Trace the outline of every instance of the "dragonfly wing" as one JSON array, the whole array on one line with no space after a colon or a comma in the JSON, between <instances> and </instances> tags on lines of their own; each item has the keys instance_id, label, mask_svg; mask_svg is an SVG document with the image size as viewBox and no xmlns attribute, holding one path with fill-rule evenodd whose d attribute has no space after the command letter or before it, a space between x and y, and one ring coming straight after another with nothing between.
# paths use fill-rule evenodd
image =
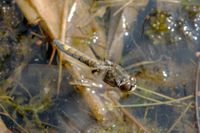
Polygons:
<instances>
[{"instance_id":1,"label":"dragonfly wing","mask_svg":"<svg viewBox=\"0 0 200 133\"><path fill-rule=\"evenodd\" d=\"M133 2L129 1L125 1L124 3L119 6L115 8L113 7L110 12L111 12L109 16L110 18L109 24L110 24L107 30L108 34L107 40L108 50L109 59L116 63L120 63L122 61L122 57L124 56L125 49L128 49L133 48L129 46L134 45L129 42L125 41L132 37L132 33L131 29L133 29L134 24L137 18L138 12L139 9L147 4L146 2L141 2L139 5Z\"/></svg>"}]
</instances>

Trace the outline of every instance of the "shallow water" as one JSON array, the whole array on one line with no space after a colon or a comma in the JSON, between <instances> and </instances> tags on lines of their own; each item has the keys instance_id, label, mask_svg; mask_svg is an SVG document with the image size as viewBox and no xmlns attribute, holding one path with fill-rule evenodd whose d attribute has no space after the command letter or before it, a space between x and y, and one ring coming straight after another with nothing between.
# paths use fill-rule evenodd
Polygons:
<instances>
[{"instance_id":1,"label":"shallow water","mask_svg":"<svg viewBox=\"0 0 200 133\"><path fill-rule=\"evenodd\" d=\"M99 30L87 26L83 27L84 36L76 37L80 34L76 32L76 25L81 23L85 24L87 20L81 20L75 15L70 24L67 41L72 45L85 53L84 45L92 45L98 52L99 56L113 61L122 65L131 74L136 76L138 86L166 95L172 98L179 98L191 95L194 96L197 64L197 59L195 54L199 49L200 11L196 12L194 5L199 5L198 1L191 5L186 2L181 2L177 4L172 2L157 2L153 0L149 0L147 5L138 6L135 10L134 6L127 7L121 12L113 16L120 6L105 8L105 14L102 16L97 14L95 20L101 25ZM47 108L42 109L36 113L43 122L49 123L41 128L34 118L33 112L30 112L23 116L12 107L7 108L9 113L16 118L16 121L28 130L33 132L45 130L45 127L49 127L49 131L54 132L110 132L121 131L125 126L127 129L123 132L130 132L126 126L122 123L110 120L112 125L100 124L96 121L83 97L70 85L71 78L68 72L63 71L61 86L61 94L56 96L57 77L58 70L56 66L50 66L46 65L46 53L42 53L39 45L33 44L25 50L30 50L32 55L28 58L24 58L24 53L13 59L17 52L19 45L18 41L22 34L27 37L29 32L29 27L20 26L26 24L22 18L20 13L15 15L18 19L16 25L12 25L13 18L6 15L1 6L3 16L0 28L10 27L15 34L14 39L9 30L5 30L7 34L0 32L0 33L6 35L0 38L1 44L4 51L8 53L0 53L2 60L0 60L7 67L2 67L1 75L6 74L1 79L8 77L18 65L18 61L30 62L17 77L12 87L8 89L10 95L18 102L25 105L27 104L35 108L39 106L38 104L48 104ZM153 132L167 132L185 109L189 103L194 104L194 98L169 105L162 105L156 106L127 108L135 116L148 128ZM196 132L195 124L196 125L195 111L194 107L187 111L183 118L178 122L171 132L177 133ZM142 98L135 94L131 94L119 101L122 105L130 104L134 104L153 103ZM170 100L159 96L156 96L143 90L136 89L135 93L151 98L163 101ZM14 131L20 130L12 121L5 117L3 117L9 127ZM93 83L101 84L105 87L100 78L94 79L89 79L89 86ZM1 3L8 11L13 8L18 11L15 6L7 8L12 2L5 1ZM94 4L91 11L107 5L105 4ZM142 61L151 62L146 64L133 67L131 65ZM83 71L83 79L86 81L87 71ZM15 47L10 52L7 47ZM100 95L104 94L95 90L94 92ZM88 15L82 16L82 18L87 19ZM92 5L92 1L88 1L88 5ZM28 41L33 40L30 36ZM10 67L13 69L3 70ZM31 100L30 95L35 98ZM83 11L78 9L77 12ZM160 25L156 25L160 21ZM30 30L34 29L37 31L35 27ZM105 35L102 35L102 30ZM28 121L24 119L27 117Z\"/></svg>"},{"instance_id":2,"label":"shallow water","mask_svg":"<svg viewBox=\"0 0 200 133\"><path fill-rule=\"evenodd\" d=\"M197 59L194 54L199 50L199 35L198 28L199 24L195 23L199 16L197 12L196 16L192 19L189 19L188 12L185 8L184 10L182 3L172 5L172 3L167 3L163 4L162 2L155 3L152 5L153 1L150 1L148 7L143 10L139 11L142 16L138 16L138 18L143 18L143 19L138 19L138 21L132 25L137 28L130 30L131 35L125 38L125 44L127 44L129 48L127 48L124 53L128 52L128 56L125 56L124 62L126 66L139 61L155 61L157 62L148 65L144 65L131 69L132 73L136 74L138 78L138 85L140 85L147 88L174 98L182 97L190 95L194 95L195 90L195 86L197 63ZM136 116L144 121L147 125L153 129L154 125L159 128L161 132L167 131L178 118L182 111L186 108L180 108L172 106L163 105L155 107L137 108L131 109ZM196 132L192 125L195 124L195 113L193 108L182 118L182 120L176 127L172 132L187 132L190 128L190 132ZM159 16L160 11L170 14L170 19L163 22L167 26L168 30L162 32L158 30L151 27L159 18L165 16ZM122 103L126 104L135 103L149 103L145 100L143 100L137 96L133 95L126 99L122 100ZM140 91L135 90L143 95L153 97L152 95L140 92ZM151 16L148 16L153 10L157 10L158 11ZM149 21L144 23L144 19L147 16L149 17L147 21ZM185 24L178 25L180 20ZM187 104L190 102L194 102L192 98L191 100L186 102ZM141 34L142 28L144 28L144 33ZM193 6L188 4L191 8ZM148 32L151 30L150 35ZM177 41L176 38L180 38ZM174 7L172 11L172 6ZM160 100L165 100L161 98ZM132 50L129 49L132 47ZM140 34L138 33L140 30ZM187 128L188 130L184 129Z\"/></svg>"}]
</instances>

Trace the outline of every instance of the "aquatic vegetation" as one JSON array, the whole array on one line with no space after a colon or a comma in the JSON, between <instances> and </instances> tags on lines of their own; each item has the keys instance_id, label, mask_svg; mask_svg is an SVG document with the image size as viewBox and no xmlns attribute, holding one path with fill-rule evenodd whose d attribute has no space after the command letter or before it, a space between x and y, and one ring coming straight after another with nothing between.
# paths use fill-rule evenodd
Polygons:
<instances>
[{"instance_id":1,"label":"aquatic vegetation","mask_svg":"<svg viewBox=\"0 0 200 133\"><path fill-rule=\"evenodd\" d=\"M183 40L185 36L189 38L192 41L196 43L199 37L199 17L200 9L198 4L195 4L185 3L176 8L180 12L174 13L172 11L168 11L160 9L153 9L146 17L144 21L144 27L143 31L146 36L154 43L152 44L167 44L167 45L171 44L175 44L179 43ZM177 16L178 13L178 18Z\"/></svg>"},{"instance_id":2,"label":"aquatic vegetation","mask_svg":"<svg viewBox=\"0 0 200 133\"><path fill-rule=\"evenodd\" d=\"M143 28L145 36L146 35L152 40L154 45L158 44L165 43L169 44L173 42L174 42L175 38L172 38L172 35L169 34L174 31L175 20L173 23L172 16L168 11L165 11L161 9L155 9L148 15L147 15L144 21Z\"/></svg>"},{"instance_id":3,"label":"aquatic vegetation","mask_svg":"<svg viewBox=\"0 0 200 133\"><path fill-rule=\"evenodd\" d=\"M182 5L182 9L186 11L189 19L193 20L196 16L196 15L200 13L200 4L199 6L200 3L196 0L188 1L190 0L187 0L183 1Z\"/></svg>"},{"instance_id":4,"label":"aquatic vegetation","mask_svg":"<svg viewBox=\"0 0 200 133\"><path fill-rule=\"evenodd\" d=\"M51 98L49 96L45 96L47 97L43 97L45 98L39 101L38 100L33 102L34 96L31 100L30 98L30 103L27 104L21 103L16 102L19 101L17 97L17 99L10 99L12 98L5 100L0 103L5 106L3 107L10 108L10 110L13 110L13 114L10 114L10 116L17 119L17 114L20 115L25 122L26 123L28 123L29 122L28 117L30 117L30 114L32 114L33 120L32 122L35 122L37 126L41 127L43 126L41 121L38 115L40 113L46 110L50 105L51 101L50 102Z\"/></svg>"},{"instance_id":5,"label":"aquatic vegetation","mask_svg":"<svg viewBox=\"0 0 200 133\"><path fill-rule=\"evenodd\" d=\"M196 16L196 15L200 13L200 5L189 5L183 8L187 11L188 15L188 18L193 20Z\"/></svg>"},{"instance_id":6,"label":"aquatic vegetation","mask_svg":"<svg viewBox=\"0 0 200 133\"><path fill-rule=\"evenodd\" d=\"M166 11L162 11L161 9L155 9L144 19L146 19L145 21L149 22L151 27L153 31L158 32L167 32L169 31L167 23L167 17L168 19L171 15ZM146 32L151 32L149 31L148 31Z\"/></svg>"},{"instance_id":7,"label":"aquatic vegetation","mask_svg":"<svg viewBox=\"0 0 200 133\"><path fill-rule=\"evenodd\" d=\"M24 37L16 35L14 38L16 46L13 53L10 49L13 45L9 46L4 44L0 50L0 61L10 61L12 54L17 55L20 67L12 66L15 70L3 81L9 83L1 85L3 89L0 98L1 115L8 127L14 131L29 132L54 131L57 132L118 132L161 132L182 131L181 127L191 128L194 121L193 117L193 94L192 89L195 65L190 62L195 62L193 55L194 51L199 48L197 45L188 43L194 41L194 35L198 35L191 25L190 20L185 19L183 15L177 15L172 11L167 9L169 5L166 4L166 8L157 7L143 15L147 17L136 17L146 8L144 4L141 8L134 6L140 4L140 2L126 0L106 1L81 0L77 1L70 0L68 7L70 7L68 14L73 14L66 17L64 14L61 25L67 20L67 27L60 26L62 30L58 33L50 33L54 36L50 42L56 38L62 41L51 46L58 52L60 61L53 64L59 63L59 71L57 66L51 65L36 65L37 61L31 61L41 59L39 50L43 44L37 45L31 45L35 40L36 34ZM124 71L128 75L128 79L135 76L137 80L137 86L135 91L129 92L130 88L135 87L135 78L131 81L124 80L126 94L115 87L123 89L117 81L123 82ZM140 33L145 33L139 40L132 34L132 30L136 30ZM198 12L194 13L188 13L193 20L199 27L199 21L194 21L198 16ZM137 29L136 23L143 25L143 31ZM127 52L125 51L129 51L129 60L123 60ZM46 21L46 17L41 17L40 20L49 24L50 20ZM178 7L178 11L182 10L186 13L191 11ZM1 34L6 38L10 36L9 32ZM68 51L63 47L64 44L69 48L74 50ZM35 64L26 66L27 62ZM69 55L77 59L75 60L67 56ZM30 58L35 55L39 58ZM124 61L118 66L120 60ZM102 76L99 71L104 71ZM62 51L68 54L61 54ZM53 15L54 11L51 16L55 20ZM33 0L32 4L37 0ZM67 13L63 11L62 14Z\"/></svg>"}]
</instances>

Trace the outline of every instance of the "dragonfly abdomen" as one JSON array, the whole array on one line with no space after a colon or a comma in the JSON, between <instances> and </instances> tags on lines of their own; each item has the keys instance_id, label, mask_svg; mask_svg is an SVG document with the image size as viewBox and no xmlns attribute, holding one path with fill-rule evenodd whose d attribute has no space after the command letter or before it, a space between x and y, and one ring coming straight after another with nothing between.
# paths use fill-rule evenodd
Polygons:
<instances>
[{"instance_id":1,"label":"dragonfly abdomen","mask_svg":"<svg viewBox=\"0 0 200 133\"><path fill-rule=\"evenodd\" d=\"M95 60L92 58L91 58L83 53L72 47L68 45L63 45L63 44L62 42L58 40L54 40L54 44L59 47L60 50L70 56L76 59L90 67L96 68L101 64L96 60Z\"/></svg>"}]
</instances>

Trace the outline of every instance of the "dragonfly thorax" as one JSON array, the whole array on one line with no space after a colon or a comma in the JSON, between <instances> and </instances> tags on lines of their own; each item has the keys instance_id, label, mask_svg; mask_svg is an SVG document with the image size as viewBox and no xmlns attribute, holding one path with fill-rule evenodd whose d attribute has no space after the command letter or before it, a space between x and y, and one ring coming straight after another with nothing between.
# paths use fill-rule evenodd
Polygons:
<instances>
[{"instance_id":1,"label":"dragonfly thorax","mask_svg":"<svg viewBox=\"0 0 200 133\"><path fill-rule=\"evenodd\" d=\"M120 66L116 64L112 64L110 61L108 64L110 66L106 68L108 69L104 71L106 71L104 75L104 80L103 78L104 82L105 82L110 85L114 87L118 87L119 88L123 91L133 91L136 87L136 81L135 77L131 76Z\"/></svg>"},{"instance_id":2,"label":"dragonfly thorax","mask_svg":"<svg viewBox=\"0 0 200 133\"><path fill-rule=\"evenodd\" d=\"M121 90L124 91L134 91L136 88L136 82L135 77L128 77L130 78L126 78L121 81L118 81L118 85Z\"/></svg>"}]
</instances>

